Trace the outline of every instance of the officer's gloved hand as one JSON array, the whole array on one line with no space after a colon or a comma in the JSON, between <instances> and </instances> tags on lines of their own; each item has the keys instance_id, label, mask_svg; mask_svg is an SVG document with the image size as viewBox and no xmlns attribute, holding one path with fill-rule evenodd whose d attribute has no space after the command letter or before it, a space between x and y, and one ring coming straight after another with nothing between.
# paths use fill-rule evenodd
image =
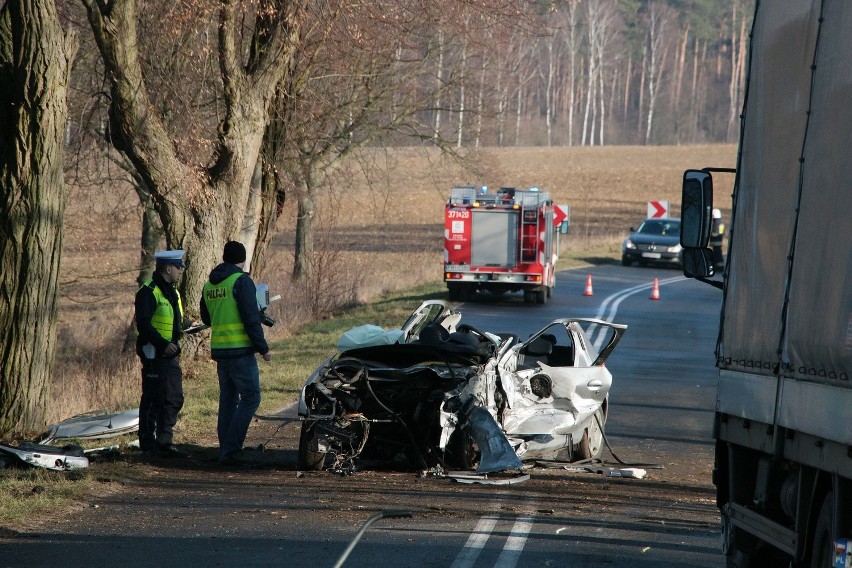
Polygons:
<instances>
[{"instance_id":1,"label":"officer's gloved hand","mask_svg":"<svg viewBox=\"0 0 852 568\"><path fill-rule=\"evenodd\" d=\"M169 343L167 347L165 348L164 353L164 357L169 358L175 357L180 354L181 350L178 344L173 343Z\"/></svg>"}]
</instances>

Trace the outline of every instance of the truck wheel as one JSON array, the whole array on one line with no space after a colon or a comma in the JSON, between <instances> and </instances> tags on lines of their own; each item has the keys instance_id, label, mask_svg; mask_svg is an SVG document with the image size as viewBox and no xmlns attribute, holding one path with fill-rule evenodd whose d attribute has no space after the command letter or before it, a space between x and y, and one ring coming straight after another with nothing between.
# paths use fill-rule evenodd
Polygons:
<instances>
[{"instance_id":1,"label":"truck wheel","mask_svg":"<svg viewBox=\"0 0 852 568\"><path fill-rule=\"evenodd\" d=\"M529 291L524 291L523 294L524 299L524 303L535 303L536 299L535 292Z\"/></svg>"},{"instance_id":2,"label":"truck wheel","mask_svg":"<svg viewBox=\"0 0 852 568\"><path fill-rule=\"evenodd\" d=\"M825 497L818 515L815 527L812 547L811 552L811 560L809 566L812 568L825 568L833 565L834 537L832 533L832 522L834 514L834 496L832 491L829 491Z\"/></svg>"},{"instance_id":3,"label":"truck wheel","mask_svg":"<svg viewBox=\"0 0 852 568\"><path fill-rule=\"evenodd\" d=\"M455 284L450 284L452 285L448 285L448 299L451 301L458 301L461 299L461 295L460 286Z\"/></svg>"},{"instance_id":4,"label":"truck wheel","mask_svg":"<svg viewBox=\"0 0 852 568\"><path fill-rule=\"evenodd\" d=\"M535 292L535 295L536 303L541 304L545 304L547 301L548 295L546 291L547 290L539 290Z\"/></svg>"},{"instance_id":5,"label":"truck wheel","mask_svg":"<svg viewBox=\"0 0 852 568\"><path fill-rule=\"evenodd\" d=\"M318 440L315 429L316 423L305 421L302 425L299 444L298 455L298 462L297 469L307 471L321 471L324 465L326 453L319 450L318 445Z\"/></svg>"}]
</instances>

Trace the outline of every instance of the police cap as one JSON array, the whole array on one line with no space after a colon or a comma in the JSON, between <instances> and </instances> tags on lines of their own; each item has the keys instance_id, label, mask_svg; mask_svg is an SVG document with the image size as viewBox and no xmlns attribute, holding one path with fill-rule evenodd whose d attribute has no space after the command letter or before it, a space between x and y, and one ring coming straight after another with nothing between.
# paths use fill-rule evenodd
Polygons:
<instances>
[{"instance_id":1,"label":"police cap","mask_svg":"<svg viewBox=\"0 0 852 568\"><path fill-rule=\"evenodd\" d=\"M185 251L180 249L175 250L159 251L154 254L157 265L166 264L172 264L177 266L180 268L187 268L183 261Z\"/></svg>"}]
</instances>

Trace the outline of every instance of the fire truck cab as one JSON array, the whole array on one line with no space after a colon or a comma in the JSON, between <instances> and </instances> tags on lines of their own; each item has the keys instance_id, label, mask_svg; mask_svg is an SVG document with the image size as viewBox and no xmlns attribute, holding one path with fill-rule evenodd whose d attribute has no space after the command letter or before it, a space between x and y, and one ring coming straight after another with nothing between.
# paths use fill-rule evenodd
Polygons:
<instances>
[{"instance_id":1,"label":"fire truck cab","mask_svg":"<svg viewBox=\"0 0 852 568\"><path fill-rule=\"evenodd\" d=\"M485 187L465 186L453 188L445 208L444 278L451 301L468 301L475 292L486 291L497 294L508 292L523 291L525 302L544 304L550 297L555 284L555 264L558 258L559 235L568 231L568 212L566 206L555 206L546 193L534 187L527 189L504 187L490 194Z\"/></svg>"}]
</instances>

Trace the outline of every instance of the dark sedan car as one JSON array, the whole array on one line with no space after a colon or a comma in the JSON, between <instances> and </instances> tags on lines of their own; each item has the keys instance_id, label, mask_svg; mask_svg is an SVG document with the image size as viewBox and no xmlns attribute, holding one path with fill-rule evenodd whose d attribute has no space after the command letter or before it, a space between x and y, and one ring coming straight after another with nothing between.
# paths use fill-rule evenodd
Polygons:
<instances>
[{"instance_id":1,"label":"dark sedan car","mask_svg":"<svg viewBox=\"0 0 852 568\"><path fill-rule=\"evenodd\" d=\"M622 244L622 265L629 266L636 261L641 265L650 264L662 264L681 265L682 248L680 244L680 219L660 219L647 219L636 229L631 228L632 233Z\"/></svg>"}]
</instances>

